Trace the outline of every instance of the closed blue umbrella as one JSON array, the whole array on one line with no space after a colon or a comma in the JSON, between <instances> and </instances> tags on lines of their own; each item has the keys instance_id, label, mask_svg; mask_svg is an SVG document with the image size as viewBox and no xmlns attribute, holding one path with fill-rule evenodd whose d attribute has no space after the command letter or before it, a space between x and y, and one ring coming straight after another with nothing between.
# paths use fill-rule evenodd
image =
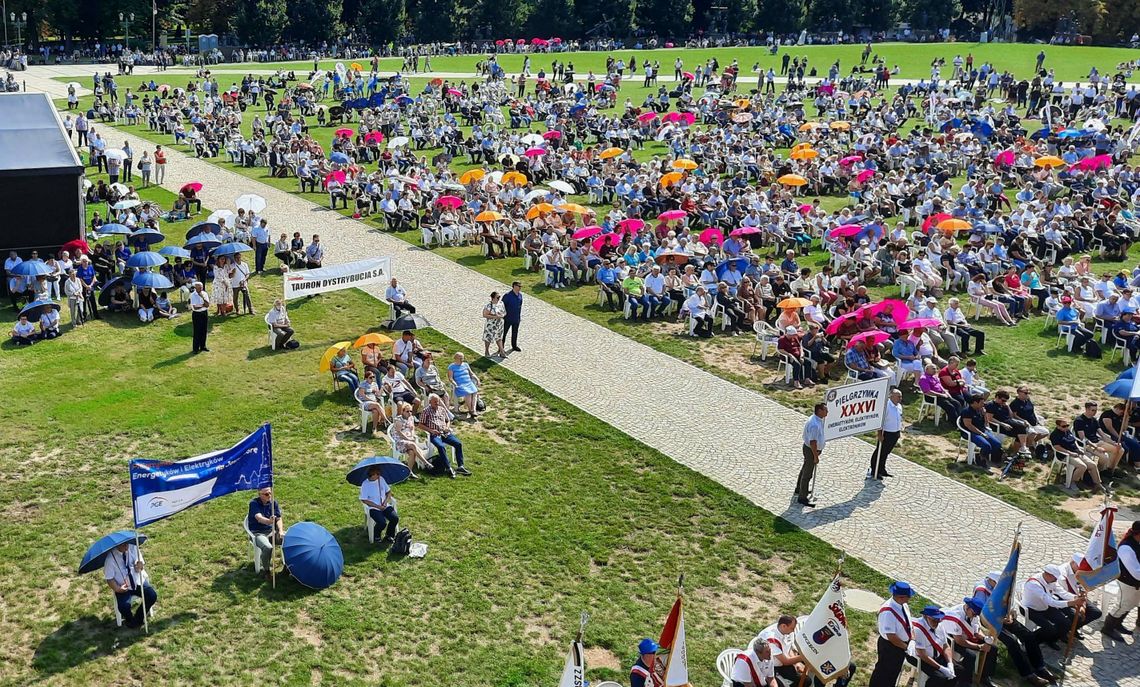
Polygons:
<instances>
[{"instance_id":1,"label":"closed blue umbrella","mask_svg":"<svg viewBox=\"0 0 1140 687\"><path fill-rule=\"evenodd\" d=\"M221 245L221 242L215 234L209 233L204 233L192 237L183 247L188 250L198 246L211 250Z\"/></svg>"},{"instance_id":2,"label":"closed blue umbrella","mask_svg":"<svg viewBox=\"0 0 1140 687\"><path fill-rule=\"evenodd\" d=\"M43 260L37 259L32 259L20 263L8 271L12 275L26 277L46 276L52 274L53 270Z\"/></svg>"},{"instance_id":3,"label":"closed blue umbrella","mask_svg":"<svg viewBox=\"0 0 1140 687\"><path fill-rule=\"evenodd\" d=\"M163 247L157 251L159 254L167 257L180 258L191 258L191 252L179 246L168 245Z\"/></svg>"},{"instance_id":4,"label":"closed blue umbrella","mask_svg":"<svg viewBox=\"0 0 1140 687\"><path fill-rule=\"evenodd\" d=\"M143 251L130 256L125 264L129 267L142 268L154 267L162 265L166 263L166 257L160 254L152 251Z\"/></svg>"},{"instance_id":5,"label":"closed blue umbrella","mask_svg":"<svg viewBox=\"0 0 1140 687\"><path fill-rule=\"evenodd\" d=\"M107 554L116 547L124 543L136 542L136 535L140 545L147 541L147 535L128 530L120 530L107 535L99 539L92 544L84 555L77 573L83 574L98 570L102 568Z\"/></svg>"},{"instance_id":6,"label":"closed blue umbrella","mask_svg":"<svg viewBox=\"0 0 1140 687\"><path fill-rule=\"evenodd\" d=\"M748 267L749 261L747 258L739 257L726 260L717 265L716 272L718 279L723 277L723 275L727 272L729 265L735 263L737 270L741 272Z\"/></svg>"},{"instance_id":7,"label":"closed blue umbrella","mask_svg":"<svg viewBox=\"0 0 1140 687\"><path fill-rule=\"evenodd\" d=\"M105 236L112 235L129 235L133 233L131 229L125 225L117 223L107 223L100 226L96 231L97 234Z\"/></svg>"},{"instance_id":8,"label":"closed blue umbrella","mask_svg":"<svg viewBox=\"0 0 1140 687\"><path fill-rule=\"evenodd\" d=\"M137 231L131 234L130 239L131 243L150 245L161 242L165 239L165 235L155 229L145 228Z\"/></svg>"},{"instance_id":9,"label":"closed blue umbrella","mask_svg":"<svg viewBox=\"0 0 1140 687\"><path fill-rule=\"evenodd\" d=\"M372 467L380 467L381 477L390 485L395 485L407 479L412 471L407 466L394 458L383 456L373 456L360 461L346 476L346 481L356 486L360 486L367 478Z\"/></svg>"},{"instance_id":10,"label":"closed blue umbrella","mask_svg":"<svg viewBox=\"0 0 1140 687\"><path fill-rule=\"evenodd\" d=\"M292 526L286 531L282 548L285 565L293 576L303 585L315 589L324 589L335 583L343 570L344 558L340 547L334 536L315 522L300 522Z\"/></svg>"},{"instance_id":11,"label":"closed blue umbrella","mask_svg":"<svg viewBox=\"0 0 1140 687\"><path fill-rule=\"evenodd\" d=\"M158 290L165 290L174 288L173 282L167 277L159 273L149 272L137 272L132 279L132 285L139 288L152 288Z\"/></svg>"},{"instance_id":12,"label":"closed blue umbrella","mask_svg":"<svg viewBox=\"0 0 1140 687\"><path fill-rule=\"evenodd\" d=\"M30 321L38 321L45 310L49 309L60 310L61 306L56 302L48 300L38 300L24 306L20 311L20 315L26 315Z\"/></svg>"},{"instance_id":13,"label":"closed blue umbrella","mask_svg":"<svg viewBox=\"0 0 1140 687\"><path fill-rule=\"evenodd\" d=\"M244 252L252 252L253 248L245 244L235 242L221 245L221 246L212 251L213 257L226 256Z\"/></svg>"},{"instance_id":14,"label":"closed blue umbrella","mask_svg":"<svg viewBox=\"0 0 1140 687\"><path fill-rule=\"evenodd\" d=\"M348 164L349 160L348 156L343 153L339 152L334 152L330 154L329 158L331 162L339 164Z\"/></svg>"},{"instance_id":15,"label":"closed blue umbrella","mask_svg":"<svg viewBox=\"0 0 1140 687\"><path fill-rule=\"evenodd\" d=\"M221 232L221 226L215 222L200 222L189 229L185 235L187 239L191 239L203 233L210 234L217 234Z\"/></svg>"}]
</instances>

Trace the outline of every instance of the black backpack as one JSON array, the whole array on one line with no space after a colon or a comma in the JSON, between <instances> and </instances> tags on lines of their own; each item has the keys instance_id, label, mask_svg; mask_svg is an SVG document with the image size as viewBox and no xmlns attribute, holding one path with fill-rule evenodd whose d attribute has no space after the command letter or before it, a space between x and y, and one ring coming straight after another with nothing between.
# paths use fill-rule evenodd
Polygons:
<instances>
[{"instance_id":1,"label":"black backpack","mask_svg":"<svg viewBox=\"0 0 1140 687\"><path fill-rule=\"evenodd\" d=\"M397 555L409 555L412 542L410 531L406 528L401 528L395 536L393 543L390 548L390 553Z\"/></svg>"},{"instance_id":2,"label":"black backpack","mask_svg":"<svg viewBox=\"0 0 1140 687\"><path fill-rule=\"evenodd\" d=\"M1095 341L1088 341L1084 347L1084 354L1086 358L1093 359L1102 359L1102 350L1100 345Z\"/></svg>"}]
</instances>

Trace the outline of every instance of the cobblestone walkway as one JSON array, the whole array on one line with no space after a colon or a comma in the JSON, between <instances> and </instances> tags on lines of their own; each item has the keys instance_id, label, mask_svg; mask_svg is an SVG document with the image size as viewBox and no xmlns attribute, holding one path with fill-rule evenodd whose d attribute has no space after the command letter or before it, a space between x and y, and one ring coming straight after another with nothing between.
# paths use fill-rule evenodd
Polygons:
<instances>
[{"instance_id":1,"label":"cobblestone walkway","mask_svg":"<svg viewBox=\"0 0 1140 687\"><path fill-rule=\"evenodd\" d=\"M956 604L987 571L1004 566L1013 530L1023 522L1022 580L1048 563L1061 563L1086 546L1087 540L953 480L897 457L892 458L888 483L864 480L872 447L859 439L846 439L828 443L816 480L817 509L804 510L793 500L794 481L800 467L803 414L525 294L519 353L512 354L502 365L556 395L852 555L885 574L910 581L920 593L943 604ZM171 149L165 186L173 190L194 179L205 184L200 196L205 207L226 209L241 193L254 192L267 198L271 232L319 233L326 248L326 265L367 256L393 256L393 270L418 308L442 333L475 350L482 348L482 308L491 290L506 291L507 285L320 206ZM1102 649L1098 631L1078 645L1073 684L1140 686L1134 647L1120 646ZM137 151L154 144L120 131L111 140L126 138ZM29 71L28 87L63 85L42 80ZM383 286L366 290L382 300ZM378 304L378 316L386 316L387 308Z\"/></svg>"}]
</instances>

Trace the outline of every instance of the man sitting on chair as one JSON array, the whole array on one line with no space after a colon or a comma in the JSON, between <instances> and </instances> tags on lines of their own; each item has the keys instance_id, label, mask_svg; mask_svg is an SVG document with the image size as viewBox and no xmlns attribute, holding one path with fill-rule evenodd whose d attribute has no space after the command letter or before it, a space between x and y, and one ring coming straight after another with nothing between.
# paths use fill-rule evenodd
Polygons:
<instances>
[{"instance_id":1,"label":"man sitting on chair","mask_svg":"<svg viewBox=\"0 0 1140 687\"><path fill-rule=\"evenodd\" d=\"M275 299L273 308L267 313L265 320L272 330L275 336L275 348L279 349L285 347L293 336L294 332L289 319L285 305L281 298ZM298 346L290 346L290 348L294 348Z\"/></svg>"},{"instance_id":2,"label":"man sitting on chair","mask_svg":"<svg viewBox=\"0 0 1140 687\"><path fill-rule=\"evenodd\" d=\"M270 567L274 548L283 541L284 533L279 504L275 501L270 487L262 487L255 498L250 501L247 518L247 525L250 532L253 536L253 543L259 552L260 560L260 567L266 577L270 576Z\"/></svg>"},{"instance_id":3,"label":"man sitting on chair","mask_svg":"<svg viewBox=\"0 0 1140 687\"><path fill-rule=\"evenodd\" d=\"M393 277L390 281L390 286L386 289L385 296L385 300L393 306L396 319L404 312L415 314L417 309L407 300L406 291L399 285L397 279Z\"/></svg>"},{"instance_id":4,"label":"man sitting on chair","mask_svg":"<svg viewBox=\"0 0 1140 687\"><path fill-rule=\"evenodd\" d=\"M732 687L777 687L772 659L772 646L762 638L757 637L752 642L749 648L736 656L730 673Z\"/></svg>"},{"instance_id":5,"label":"man sitting on chair","mask_svg":"<svg viewBox=\"0 0 1140 687\"><path fill-rule=\"evenodd\" d=\"M143 625L143 608L150 612L157 600L157 594L153 587L143 578L144 562L139 549L134 543L124 542L110 551L106 556L104 563L104 578L115 594L117 607L125 625L129 627L138 627ZM132 612L132 599L137 596L144 601Z\"/></svg>"},{"instance_id":6,"label":"man sitting on chair","mask_svg":"<svg viewBox=\"0 0 1140 687\"><path fill-rule=\"evenodd\" d=\"M380 544L389 544L393 542L399 520L394 499L390 487L384 479L378 466L373 466L368 473L368 478L361 484L359 499L363 505L366 515L375 523L374 538L379 539L380 532L384 529L384 536Z\"/></svg>"}]
</instances>

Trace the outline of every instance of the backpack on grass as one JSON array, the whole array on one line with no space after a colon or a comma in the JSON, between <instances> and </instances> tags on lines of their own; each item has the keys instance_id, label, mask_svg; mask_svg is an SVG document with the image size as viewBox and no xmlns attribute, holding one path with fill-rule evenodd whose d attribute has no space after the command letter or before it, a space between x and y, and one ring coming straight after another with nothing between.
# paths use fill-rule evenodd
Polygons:
<instances>
[{"instance_id":1,"label":"backpack on grass","mask_svg":"<svg viewBox=\"0 0 1140 687\"><path fill-rule=\"evenodd\" d=\"M394 537L394 541L390 548L391 553L397 555L409 555L412 542L412 538L408 528L401 528Z\"/></svg>"}]
</instances>

